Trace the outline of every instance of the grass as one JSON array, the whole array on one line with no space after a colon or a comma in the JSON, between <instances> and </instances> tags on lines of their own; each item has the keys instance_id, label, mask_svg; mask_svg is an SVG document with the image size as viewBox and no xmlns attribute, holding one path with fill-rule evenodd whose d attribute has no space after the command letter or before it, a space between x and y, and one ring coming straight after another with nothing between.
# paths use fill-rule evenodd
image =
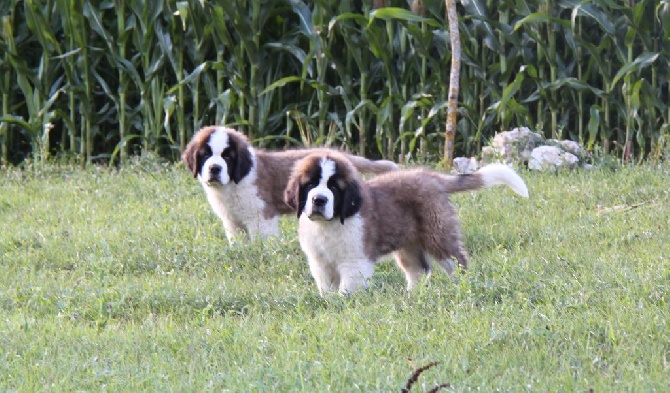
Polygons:
<instances>
[{"instance_id":1,"label":"grass","mask_svg":"<svg viewBox=\"0 0 670 393\"><path fill-rule=\"evenodd\" d=\"M413 392L448 382L453 391L667 391L670 387L670 231L669 167L665 165L551 174L523 173L532 196L527 201L502 188L455 196L471 256L470 269L453 285L440 270L408 297L403 276L390 261L379 266L371 289L346 297L319 298L298 244L293 215L282 218L283 236L260 243L228 247L221 225L208 206L199 185L183 167L143 160L117 171L92 167L84 170L63 166L0 172L0 261L0 391L400 391L416 368L435 360L440 363L421 374Z\"/></svg>"}]
</instances>

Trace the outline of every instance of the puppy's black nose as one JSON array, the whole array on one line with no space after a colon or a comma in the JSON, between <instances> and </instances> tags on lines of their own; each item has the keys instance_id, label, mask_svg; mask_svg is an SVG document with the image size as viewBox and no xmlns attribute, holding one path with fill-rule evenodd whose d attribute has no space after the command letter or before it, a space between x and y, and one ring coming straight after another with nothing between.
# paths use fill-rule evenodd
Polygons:
<instances>
[{"instance_id":1,"label":"puppy's black nose","mask_svg":"<svg viewBox=\"0 0 670 393\"><path fill-rule=\"evenodd\" d=\"M323 196L319 195L315 196L314 196L312 200L313 205L317 207L324 207L327 202L327 198Z\"/></svg>"},{"instance_id":2,"label":"puppy's black nose","mask_svg":"<svg viewBox=\"0 0 670 393\"><path fill-rule=\"evenodd\" d=\"M210 168L210 174L215 176L220 174L222 170L222 167L219 165L212 165Z\"/></svg>"}]
</instances>

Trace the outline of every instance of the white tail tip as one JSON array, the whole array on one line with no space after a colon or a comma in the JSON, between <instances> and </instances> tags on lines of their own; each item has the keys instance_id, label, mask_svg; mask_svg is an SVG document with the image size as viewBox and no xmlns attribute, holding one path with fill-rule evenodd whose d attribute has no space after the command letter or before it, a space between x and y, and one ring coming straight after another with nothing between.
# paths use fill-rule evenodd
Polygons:
<instances>
[{"instance_id":1,"label":"white tail tip","mask_svg":"<svg viewBox=\"0 0 670 393\"><path fill-rule=\"evenodd\" d=\"M480 175L484 184L486 187L496 185L507 185L516 193L523 197L527 198L529 195L527 187L522 178L511 168L503 164L490 164L478 170L476 173Z\"/></svg>"}]
</instances>

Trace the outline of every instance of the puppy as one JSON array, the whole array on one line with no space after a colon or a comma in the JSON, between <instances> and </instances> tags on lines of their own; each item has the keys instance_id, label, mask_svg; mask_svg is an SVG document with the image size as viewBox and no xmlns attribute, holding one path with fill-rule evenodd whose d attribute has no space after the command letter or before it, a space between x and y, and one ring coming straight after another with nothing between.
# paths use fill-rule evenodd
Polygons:
<instances>
[{"instance_id":1,"label":"puppy","mask_svg":"<svg viewBox=\"0 0 670 393\"><path fill-rule=\"evenodd\" d=\"M223 223L228 240L232 243L240 233L244 233L252 240L259 236L278 235L278 215L293 212L284 202L283 194L294 163L314 151L309 149L278 151L267 151L253 148L244 135L232 129L219 126L210 126L202 129L194 135L182 155L182 160L202 185L210 205ZM398 168L394 162L384 160L372 161L361 157L346 155L360 171L375 174L394 170ZM320 149L323 153L329 149Z\"/></svg>"},{"instance_id":2,"label":"puppy","mask_svg":"<svg viewBox=\"0 0 670 393\"><path fill-rule=\"evenodd\" d=\"M296 164L285 192L286 203L296 212L299 219L299 242L307 257L311 273L321 294L337 290L341 293L348 293L367 286L377 261L382 256L393 252L396 263L404 272L409 290L430 270L429 258L433 258L453 280L453 256L463 268L467 268L468 256L463 244L456 211L450 201L449 194L503 184L525 198L529 194L523 180L509 167L499 164L489 165L472 174L453 176L425 169L404 170L380 175L365 181L361 180L355 168L347 158L336 152L319 152L308 156Z\"/></svg>"}]
</instances>

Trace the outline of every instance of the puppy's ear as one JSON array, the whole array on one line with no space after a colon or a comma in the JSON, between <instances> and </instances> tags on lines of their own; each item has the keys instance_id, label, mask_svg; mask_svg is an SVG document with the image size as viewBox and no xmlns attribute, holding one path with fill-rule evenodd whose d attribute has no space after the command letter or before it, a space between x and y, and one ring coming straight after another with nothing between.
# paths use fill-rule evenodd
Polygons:
<instances>
[{"instance_id":1,"label":"puppy's ear","mask_svg":"<svg viewBox=\"0 0 670 393\"><path fill-rule=\"evenodd\" d=\"M232 169L231 177L234 183L237 184L248 174L253 166L253 161L252 156L250 150L251 147L244 141L238 140L233 148L236 150L236 158L233 170Z\"/></svg>"},{"instance_id":2,"label":"puppy's ear","mask_svg":"<svg viewBox=\"0 0 670 393\"><path fill-rule=\"evenodd\" d=\"M186 147L181 156L182 160L185 164L188 169L193 173L194 177L197 177L198 165L198 153L199 147L195 140L192 140Z\"/></svg>"},{"instance_id":3,"label":"puppy's ear","mask_svg":"<svg viewBox=\"0 0 670 393\"><path fill-rule=\"evenodd\" d=\"M344 220L352 216L357 213L360 209L362 205L362 199L360 191L360 187L357 180L350 180L343 191L343 195L341 204L340 209L340 220L342 224L344 224Z\"/></svg>"},{"instance_id":4,"label":"puppy's ear","mask_svg":"<svg viewBox=\"0 0 670 393\"><path fill-rule=\"evenodd\" d=\"M294 174L291 177L284 192L284 202L293 210L297 212L297 218L299 218L302 212L301 206L304 206L304 201L301 201L302 194L303 194L301 185L299 180L300 176Z\"/></svg>"}]
</instances>

